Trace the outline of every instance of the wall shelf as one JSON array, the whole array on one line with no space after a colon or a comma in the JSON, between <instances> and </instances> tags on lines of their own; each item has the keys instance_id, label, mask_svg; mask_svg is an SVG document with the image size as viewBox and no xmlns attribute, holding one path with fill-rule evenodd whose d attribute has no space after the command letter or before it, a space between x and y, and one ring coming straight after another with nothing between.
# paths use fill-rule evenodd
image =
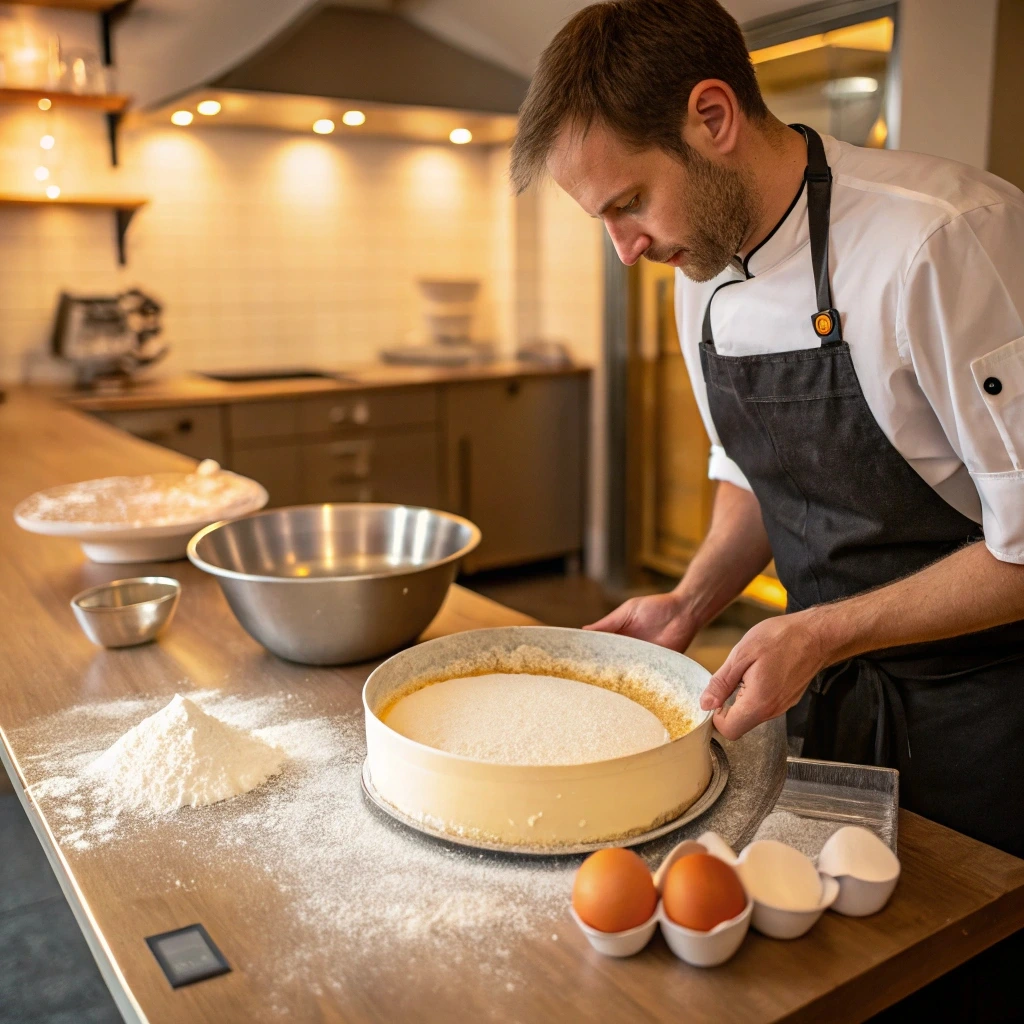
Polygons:
<instances>
[{"instance_id":1,"label":"wall shelf","mask_svg":"<svg viewBox=\"0 0 1024 1024\"><path fill-rule=\"evenodd\" d=\"M0 208L29 206L34 207L59 206L83 209L106 209L113 212L119 265L126 264L125 236L129 225L135 213L149 201L144 198L136 197L61 196L54 200L41 195L25 194L0 193Z\"/></svg>"},{"instance_id":2,"label":"wall shelf","mask_svg":"<svg viewBox=\"0 0 1024 1024\"><path fill-rule=\"evenodd\" d=\"M15 5L39 7L94 13L102 13L110 10L118 6L121 0L5 0Z\"/></svg>"},{"instance_id":3,"label":"wall shelf","mask_svg":"<svg viewBox=\"0 0 1024 1024\"><path fill-rule=\"evenodd\" d=\"M130 104L130 97L120 94L83 94L35 88L0 88L0 104L37 105L41 99L49 99L54 109L75 108L103 112L106 119L112 166L118 166L118 153L117 149L118 129L125 112Z\"/></svg>"},{"instance_id":4,"label":"wall shelf","mask_svg":"<svg viewBox=\"0 0 1024 1024\"><path fill-rule=\"evenodd\" d=\"M40 99L49 99L54 108L77 108L119 114L123 114L130 104L130 97L120 94L87 94L37 88L0 88L0 103L7 104L37 105Z\"/></svg>"}]
</instances>

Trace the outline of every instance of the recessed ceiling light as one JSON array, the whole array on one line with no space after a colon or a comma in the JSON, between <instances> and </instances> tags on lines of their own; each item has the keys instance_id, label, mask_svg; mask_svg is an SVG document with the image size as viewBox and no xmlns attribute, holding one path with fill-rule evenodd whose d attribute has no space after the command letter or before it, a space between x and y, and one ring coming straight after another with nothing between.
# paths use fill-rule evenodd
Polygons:
<instances>
[{"instance_id":1,"label":"recessed ceiling light","mask_svg":"<svg viewBox=\"0 0 1024 1024\"><path fill-rule=\"evenodd\" d=\"M218 114L222 108L220 102L213 100L204 100L199 103L197 107L198 113L205 116L212 116Z\"/></svg>"},{"instance_id":2,"label":"recessed ceiling light","mask_svg":"<svg viewBox=\"0 0 1024 1024\"><path fill-rule=\"evenodd\" d=\"M186 126L192 123L193 119L193 115L190 111L184 110L177 110L171 116L172 123L178 126Z\"/></svg>"},{"instance_id":3,"label":"recessed ceiling light","mask_svg":"<svg viewBox=\"0 0 1024 1024\"><path fill-rule=\"evenodd\" d=\"M48 111L52 105L52 101L48 98L43 97L39 99L37 104L39 109L42 111Z\"/></svg>"},{"instance_id":4,"label":"recessed ceiling light","mask_svg":"<svg viewBox=\"0 0 1024 1024\"><path fill-rule=\"evenodd\" d=\"M463 145L472 141L473 136L471 130L464 128L456 128L451 132L449 137L451 142L458 145Z\"/></svg>"},{"instance_id":5,"label":"recessed ceiling light","mask_svg":"<svg viewBox=\"0 0 1024 1024\"><path fill-rule=\"evenodd\" d=\"M45 150L52 150L55 144L55 140L53 136L48 134L41 137L40 142L40 147Z\"/></svg>"},{"instance_id":6,"label":"recessed ceiling light","mask_svg":"<svg viewBox=\"0 0 1024 1024\"><path fill-rule=\"evenodd\" d=\"M320 119L314 122L312 129L315 133L323 135L332 133L335 129L335 124L332 120L324 118L326 119Z\"/></svg>"},{"instance_id":7,"label":"recessed ceiling light","mask_svg":"<svg viewBox=\"0 0 1024 1024\"><path fill-rule=\"evenodd\" d=\"M348 126L359 126L364 124L366 120L366 116L364 112L357 110L349 110L344 113L342 117L343 123Z\"/></svg>"},{"instance_id":8,"label":"recessed ceiling light","mask_svg":"<svg viewBox=\"0 0 1024 1024\"><path fill-rule=\"evenodd\" d=\"M55 185L51 185L46 188L45 193L48 199L55 200L60 196L61 190L59 186Z\"/></svg>"},{"instance_id":9,"label":"recessed ceiling light","mask_svg":"<svg viewBox=\"0 0 1024 1024\"><path fill-rule=\"evenodd\" d=\"M35 179L40 182L45 181L49 178L50 172L48 168L44 166L37 166L34 172Z\"/></svg>"}]
</instances>

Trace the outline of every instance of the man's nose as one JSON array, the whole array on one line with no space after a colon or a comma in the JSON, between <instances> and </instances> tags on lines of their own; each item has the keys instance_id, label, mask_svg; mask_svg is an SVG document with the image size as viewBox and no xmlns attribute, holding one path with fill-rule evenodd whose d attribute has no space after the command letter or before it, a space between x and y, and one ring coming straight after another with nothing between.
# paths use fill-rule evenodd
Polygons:
<instances>
[{"instance_id":1,"label":"man's nose","mask_svg":"<svg viewBox=\"0 0 1024 1024\"><path fill-rule=\"evenodd\" d=\"M652 239L647 235L639 231L633 225L606 223L607 229L621 262L627 266L633 266L651 245Z\"/></svg>"}]
</instances>

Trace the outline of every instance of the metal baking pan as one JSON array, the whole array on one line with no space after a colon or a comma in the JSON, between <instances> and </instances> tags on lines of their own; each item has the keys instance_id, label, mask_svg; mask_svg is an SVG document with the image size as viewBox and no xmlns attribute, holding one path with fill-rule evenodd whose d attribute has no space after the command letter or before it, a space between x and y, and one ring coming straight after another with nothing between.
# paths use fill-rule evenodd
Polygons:
<instances>
[{"instance_id":1,"label":"metal baking pan","mask_svg":"<svg viewBox=\"0 0 1024 1024\"><path fill-rule=\"evenodd\" d=\"M787 811L805 818L835 821L837 826L854 825L865 827L879 836L895 853L897 849L899 794L899 774L898 770L843 763L788 757L786 780L774 810Z\"/></svg>"},{"instance_id":2,"label":"metal baking pan","mask_svg":"<svg viewBox=\"0 0 1024 1024\"><path fill-rule=\"evenodd\" d=\"M461 836L438 829L405 814L384 800L376 791L370 777L368 760L364 761L361 777L362 791L365 799L380 811L417 832L453 845L495 852L545 857L588 853L608 847L637 846L667 835L699 817L715 803L726 787L729 777L729 765L725 750L714 739L711 743L712 761L712 774L708 786L700 797L678 817L667 823L641 834L600 842L553 847L512 845Z\"/></svg>"}]
</instances>

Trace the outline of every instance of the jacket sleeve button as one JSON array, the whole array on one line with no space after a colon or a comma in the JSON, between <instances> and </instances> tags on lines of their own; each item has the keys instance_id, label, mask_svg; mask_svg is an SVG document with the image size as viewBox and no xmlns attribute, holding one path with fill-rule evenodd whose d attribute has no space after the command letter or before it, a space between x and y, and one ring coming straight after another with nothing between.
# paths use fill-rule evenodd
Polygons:
<instances>
[{"instance_id":1,"label":"jacket sleeve button","mask_svg":"<svg viewBox=\"0 0 1024 1024\"><path fill-rule=\"evenodd\" d=\"M1002 390L1002 382L997 377L989 377L984 380L983 386L984 390L990 395L998 395Z\"/></svg>"}]
</instances>

